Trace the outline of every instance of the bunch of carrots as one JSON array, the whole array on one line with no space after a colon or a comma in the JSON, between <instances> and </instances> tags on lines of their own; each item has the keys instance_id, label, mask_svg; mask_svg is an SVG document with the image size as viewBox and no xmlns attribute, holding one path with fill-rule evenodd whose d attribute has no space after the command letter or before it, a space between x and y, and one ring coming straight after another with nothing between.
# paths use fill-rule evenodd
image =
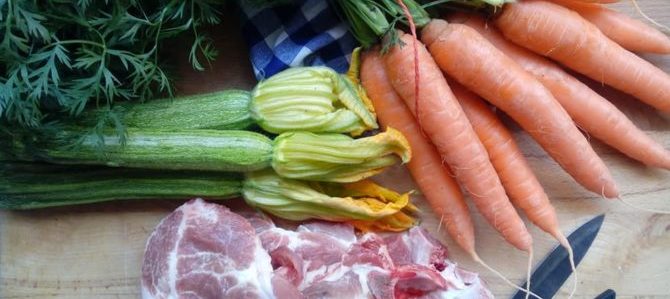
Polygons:
<instances>
[{"instance_id":1,"label":"bunch of carrots","mask_svg":"<svg viewBox=\"0 0 670 299\"><path fill-rule=\"evenodd\" d=\"M571 247L560 229L554 207L527 163L509 131L493 111L491 105L505 112L541 145L553 159L583 187L607 198L619 198L619 191L608 169L577 126L630 157L649 166L670 169L670 153L639 129L614 105L567 72L567 68L627 93L663 112L670 112L670 76L632 52L670 53L670 39L655 28L605 7L602 3L613 0L522 0L504 5L488 18L474 13L458 13L416 24L412 17L417 14L417 5L407 5L407 0L395 2L406 14L410 35L400 31L386 32L399 40L384 52L379 45L369 47L360 57L360 80L373 104L381 125L398 128L408 139L415 156L407 166L416 183L452 238L476 261L490 269L476 254L474 226L460 187L468 192L479 212L510 244L532 256L532 238L514 207L520 208L534 224L554 237L572 254Z\"/></svg>"}]
</instances>

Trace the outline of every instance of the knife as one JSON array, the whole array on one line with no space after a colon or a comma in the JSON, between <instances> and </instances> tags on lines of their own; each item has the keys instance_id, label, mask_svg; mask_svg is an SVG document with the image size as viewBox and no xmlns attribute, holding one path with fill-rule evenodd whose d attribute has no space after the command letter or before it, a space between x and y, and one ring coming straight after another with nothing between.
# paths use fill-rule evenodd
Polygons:
<instances>
[{"instance_id":1,"label":"knife","mask_svg":"<svg viewBox=\"0 0 670 299\"><path fill-rule=\"evenodd\" d=\"M560 245L553 250L535 270L531 276L531 291L544 299L552 298L572 273L567 250ZM572 233L567 238L573 249L575 268L583 258L597 235L604 220L604 213L590 220L578 228ZM524 299L526 294L524 291L518 291L511 299ZM523 288L527 287L525 282Z\"/></svg>"}]
</instances>

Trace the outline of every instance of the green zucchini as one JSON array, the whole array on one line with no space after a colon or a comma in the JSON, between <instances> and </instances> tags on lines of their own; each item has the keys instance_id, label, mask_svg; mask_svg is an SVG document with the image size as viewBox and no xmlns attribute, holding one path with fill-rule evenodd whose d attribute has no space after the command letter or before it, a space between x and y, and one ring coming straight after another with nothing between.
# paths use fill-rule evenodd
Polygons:
<instances>
[{"instance_id":1,"label":"green zucchini","mask_svg":"<svg viewBox=\"0 0 670 299\"><path fill-rule=\"evenodd\" d=\"M144 102L127 102L117 106L121 121L126 127L170 129L205 129L244 130L256 125L268 132L278 134L290 131L305 131L315 133L349 133L355 136L367 130L379 128L370 103L366 101L361 87L353 83L349 78L326 67L295 67L283 71L258 83L252 91L231 90L167 99L161 99ZM101 114L110 112L106 110L92 110L77 125L90 126L95 125Z\"/></svg>"},{"instance_id":2,"label":"green zucchini","mask_svg":"<svg viewBox=\"0 0 670 299\"><path fill-rule=\"evenodd\" d=\"M273 149L272 140L261 134L249 131L228 131L199 129L185 130L130 129L124 143L115 134L109 134L101 137L91 134L82 135L77 130L61 131L56 139L61 141L45 146L34 153L38 160L60 164L82 164L137 168L177 170L198 170L244 172L262 169L270 166ZM78 140L73 147L68 145L75 143L73 140ZM98 143L104 142L103 147Z\"/></svg>"},{"instance_id":3,"label":"green zucchini","mask_svg":"<svg viewBox=\"0 0 670 299\"><path fill-rule=\"evenodd\" d=\"M282 178L270 169L248 173L244 176L235 173L187 171L173 171L101 167L81 165L60 165L29 162L4 161L0 166L0 209L21 210L94 203L116 200L161 199L186 199L200 197L210 200L219 200L242 196L249 205L281 218L292 220L321 219L332 221L356 220L379 224L397 230L403 230L415 225L414 219L405 213L409 202L408 194L401 195L368 181L347 185L332 183L311 182ZM404 222L393 221L398 214L403 215Z\"/></svg>"},{"instance_id":4,"label":"green zucchini","mask_svg":"<svg viewBox=\"0 0 670 299\"><path fill-rule=\"evenodd\" d=\"M234 130L242 130L250 128L255 122L251 116L250 104L251 98L250 92L232 89L216 92L177 97L170 99L158 99L141 103L137 102L125 102L117 106L121 114L121 120L126 127L145 128L176 129L194 129L198 128L207 129ZM95 110L90 113L86 114L80 124L87 126L94 125L102 110Z\"/></svg>"},{"instance_id":5,"label":"green zucchini","mask_svg":"<svg viewBox=\"0 0 670 299\"><path fill-rule=\"evenodd\" d=\"M124 122L128 127L147 128L179 128L183 129L196 128L228 130L241 130L249 128L254 123L249 109L251 97L249 91L237 90L227 90L223 91L205 94L187 96L172 100L152 101L139 105L128 107L124 115Z\"/></svg>"},{"instance_id":6,"label":"green zucchini","mask_svg":"<svg viewBox=\"0 0 670 299\"><path fill-rule=\"evenodd\" d=\"M14 139L0 140L0 152L9 159L21 161L38 161L59 164L102 165L113 167L144 168L149 169L248 172L272 167L278 175L287 178L332 182L354 182L378 173L387 167L398 162L396 156L407 162L410 158L409 146L403 135L392 128L373 136L355 139L342 134L317 134L301 132L280 133L273 141L264 135L248 131L194 129L185 130L129 129L125 140L110 132L101 136L74 126L55 132L53 136L19 136Z\"/></svg>"},{"instance_id":7,"label":"green zucchini","mask_svg":"<svg viewBox=\"0 0 670 299\"><path fill-rule=\"evenodd\" d=\"M4 161L0 166L0 209L29 209L100 202L114 200L147 199L183 199L197 197L204 197L208 199L224 199L240 196L243 178L240 174L219 172L174 171L101 167L74 165L62 165Z\"/></svg>"}]
</instances>

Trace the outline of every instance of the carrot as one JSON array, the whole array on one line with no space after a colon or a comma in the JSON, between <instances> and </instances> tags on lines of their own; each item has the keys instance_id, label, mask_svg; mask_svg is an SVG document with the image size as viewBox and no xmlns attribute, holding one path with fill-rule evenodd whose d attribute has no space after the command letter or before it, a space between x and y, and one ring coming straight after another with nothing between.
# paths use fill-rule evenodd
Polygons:
<instances>
[{"instance_id":1,"label":"carrot","mask_svg":"<svg viewBox=\"0 0 670 299\"><path fill-rule=\"evenodd\" d=\"M407 19L409 24L410 34L413 36L412 41L414 64L414 72L415 76L414 81L414 87L415 99L416 111L420 110L419 109L419 104L418 100L420 97L419 93L420 93L419 87L420 85L420 73L419 69L418 44L416 29L416 25L415 24L412 16L408 9L403 0L396 0L396 3L402 8L403 12ZM417 121L419 121L420 126L420 119L417 117Z\"/></svg>"},{"instance_id":2,"label":"carrot","mask_svg":"<svg viewBox=\"0 0 670 299\"><path fill-rule=\"evenodd\" d=\"M523 211L533 223L545 231L559 239L564 237L560 231L555 211L542 187L532 171L509 131L484 101L455 81L447 80L477 135L484 145L493 164L512 203Z\"/></svg>"},{"instance_id":3,"label":"carrot","mask_svg":"<svg viewBox=\"0 0 670 299\"><path fill-rule=\"evenodd\" d=\"M549 57L582 74L630 94L662 111L670 111L670 76L650 63L623 48L608 38L596 27L571 10L555 4L541 1L525 1L507 4L494 22L506 38L539 54Z\"/></svg>"},{"instance_id":4,"label":"carrot","mask_svg":"<svg viewBox=\"0 0 670 299\"><path fill-rule=\"evenodd\" d=\"M442 160L436 148L422 133L414 117L392 87L384 68L384 63L376 48L363 54L360 72L361 82L367 94L374 105L378 120L383 127L390 126L400 131L408 140L414 154L407 166L414 180L430 205L432 209L445 225L446 230L451 238L464 250L471 256L475 256L475 238L474 225L460 188L449 169L442 164Z\"/></svg>"},{"instance_id":5,"label":"carrot","mask_svg":"<svg viewBox=\"0 0 670 299\"><path fill-rule=\"evenodd\" d=\"M605 7L601 5L576 2L572 0L553 0L553 1L578 13L585 19L593 24L606 36L627 50L634 52L645 52L663 54L670 54L670 38L660 31L655 28L650 26L643 22L632 18L626 15Z\"/></svg>"},{"instance_id":6,"label":"carrot","mask_svg":"<svg viewBox=\"0 0 670 299\"><path fill-rule=\"evenodd\" d=\"M566 72L562 68L545 58L515 44L507 40L494 28L486 25L484 20L478 15L453 15L450 20L458 19L462 23L476 30L489 41L528 72L534 75L543 85L547 87L580 128L632 158L650 166L660 167L670 169L670 153L637 127L614 105L584 84Z\"/></svg>"},{"instance_id":7,"label":"carrot","mask_svg":"<svg viewBox=\"0 0 670 299\"><path fill-rule=\"evenodd\" d=\"M484 101L458 83L448 79L448 83L479 138L483 143L508 195L514 206L519 207L534 224L554 237L568 252L572 260L572 249L566 237L561 231L555 210L543 188L535 176L508 129ZM574 261L570 260L574 272ZM576 289L576 283L573 288L573 294Z\"/></svg>"},{"instance_id":8,"label":"carrot","mask_svg":"<svg viewBox=\"0 0 670 299\"><path fill-rule=\"evenodd\" d=\"M408 47L395 46L384 56L385 68L395 90L414 114L418 116L422 128L456 176L457 181L469 192L477 208L485 219L510 243L519 249L528 252L532 251L532 239L523 222L512 206L482 144L479 140L446 82L444 77L423 44L417 41L418 45L419 70L422 79L419 88L419 98L415 100L414 81L415 77L412 50ZM403 33L399 33L401 42L410 46L415 38Z\"/></svg>"},{"instance_id":9,"label":"carrot","mask_svg":"<svg viewBox=\"0 0 670 299\"><path fill-rule=\"evenodd\" d=\"M618 191L610 174L604 163L595 153L585 138L575 126L566 112L542 84L492 45L475 30L462 24L450 24L442 20L434 20L423 29L422 38L440 67L454 79L507 113L525 129L573 178L587 189L607 197L618 197Z\"/></svg>"},{"instance_id":10,"label":"carrot","mask_svg":"<svg viewBox=\"0 0 670 299\"><path fill-rule=\"evenodd\" d=\"M479 212L509 243L521 250L528 252L527 283L525 290L516 285L482 260L474 252L473 259L516 289L526 292L526 299L530 295L540 298L530 290L530 273L533 254L532 239L523 222L511 204L492 165L483 146L476 135L435 62L422 44L410 35L399 33L401 44L415 43L420 46L416 48L421 81L416 85L420 93L415 92L414 84L418 81L412 68L414 60L408 47L394 46L384 58L385 68L395 90L401 97L412 113L420 119L419 125L436 147L441 156L454 172L456 178L469 193Z\"/></svg>"}]
</instances>

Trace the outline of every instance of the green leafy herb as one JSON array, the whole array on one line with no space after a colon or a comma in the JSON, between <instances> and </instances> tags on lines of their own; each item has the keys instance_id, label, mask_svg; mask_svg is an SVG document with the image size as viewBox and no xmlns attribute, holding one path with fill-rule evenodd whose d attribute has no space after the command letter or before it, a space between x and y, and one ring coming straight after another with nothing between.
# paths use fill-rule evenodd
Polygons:
<instances>
[{"instance_id":1,"label":"green leafy herb","mask_svg":"<svg viewBox=\"0 0 670 299\"><path fill-rule=\"evenodd\" d=\"M77 116L90 104L109 108L110 113L102 114L94 131L111 122L118 130L123 131L123 126L112 109L113 102L120 100L135 100L142 101L153 97L158 93L172 95L173 87L161 61L162 45L167 40L181 34L191 35L193 41L188 58L194 68L201 71L217 54L210 38L202 32L202 26L220 23L220 13L225 1L207 0L164 0L148 1L126 0L113 1L103 0L56 0L46 1L14 0L0 0L0 124L10 127L40 128L53 115Z\"/></svg>"}]
</instances>

